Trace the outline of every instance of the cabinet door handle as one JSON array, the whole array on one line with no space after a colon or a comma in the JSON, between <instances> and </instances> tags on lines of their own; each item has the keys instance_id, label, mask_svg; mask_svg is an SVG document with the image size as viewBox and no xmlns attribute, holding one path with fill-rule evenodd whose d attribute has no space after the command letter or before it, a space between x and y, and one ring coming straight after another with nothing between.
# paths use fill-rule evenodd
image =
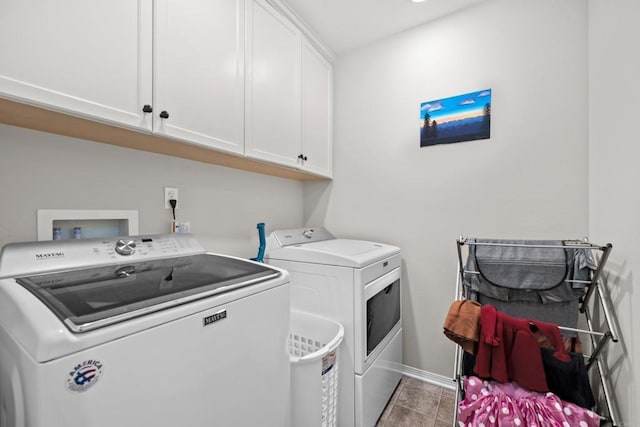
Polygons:
<instances>
[{"instance_id":1,"label":"cabinet door handle","mask_svg":"<svg viewBox=\"0 0 640 427\"><path fill-rule=\"evenodd\" d=\"M304 161L307 161L308 159L308 157L302 154L301 154L297 157L300 159Z\"/></svg>"},{"instance_id":2,"label":"cabinet door handle","mask_svg":"<svg viewBox=\"0 0 640 427\"><path fill-rule=\"evenodd\" d=\"M160 112L159 117L165 119L169 118L169 113L165 110L164 110Z\"/></svg>"},{"instance_id":3,"label":"cabinet door handle","mask_svg":"<svg viewBox=\"0 0 640 427\"><path fill-rule=\"evenodd\" d=\"M142 111L145 113L151 113L153 110L151 105L147 104L145 106L144 104Z\"/></svg>"}]
</instances>

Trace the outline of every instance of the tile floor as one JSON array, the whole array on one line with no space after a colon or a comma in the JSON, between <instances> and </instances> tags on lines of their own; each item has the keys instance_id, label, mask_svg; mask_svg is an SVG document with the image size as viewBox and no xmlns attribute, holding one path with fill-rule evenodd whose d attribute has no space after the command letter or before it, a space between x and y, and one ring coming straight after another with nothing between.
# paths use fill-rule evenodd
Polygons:
<instances>
[{"instance_id":1,"label":"tile floor","mask_svg":"<svg viewBox=\"0 0 640 427\"><path fill-rule=\"evenodd\" d=\"M403 376L390 401L378 421L376 427L452 427L455 399L453 391L412 378Z\"/></svg>"}]
</instances>

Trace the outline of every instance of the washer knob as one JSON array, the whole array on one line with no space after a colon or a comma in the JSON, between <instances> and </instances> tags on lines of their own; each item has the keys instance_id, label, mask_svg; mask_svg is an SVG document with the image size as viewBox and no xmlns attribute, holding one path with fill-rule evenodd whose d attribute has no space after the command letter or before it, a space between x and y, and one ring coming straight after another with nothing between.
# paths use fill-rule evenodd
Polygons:
<instances>
[{"instance_id":1,"label":"washer knob","mask_svg":"<svg viewBox=\"0 0 640 427\"><path fill-rule=\"evenodd\" d=\"M125 256L132 255L135 251L136 244L134 240L130 240L126 241L121 239L119 239L117 243L116 242L115 251L119 254Z\"/></svg>"}]
</instances>

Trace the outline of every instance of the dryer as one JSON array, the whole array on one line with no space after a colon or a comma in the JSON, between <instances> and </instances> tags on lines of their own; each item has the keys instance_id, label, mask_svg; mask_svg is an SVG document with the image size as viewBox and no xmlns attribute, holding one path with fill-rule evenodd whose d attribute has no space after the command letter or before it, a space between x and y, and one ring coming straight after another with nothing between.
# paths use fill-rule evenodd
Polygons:
<instances>
[{"instance_id":1,"label":"dryer","mask_svg":"<svg viewBox=\"0 0 640 427\"><path fill-rule=\"evenodd\" d=\"M337 238L323 228L306 228L274 231L268 236L265 261L288 271L291 277L291 301L292 309L311 313L332 319L342 324L345 330L344 345L340 354L338 426L351 427L374 426L399 382L402 374L402 341L400 251L399 247L368 241Z\"/></svg>"}]
</instances>

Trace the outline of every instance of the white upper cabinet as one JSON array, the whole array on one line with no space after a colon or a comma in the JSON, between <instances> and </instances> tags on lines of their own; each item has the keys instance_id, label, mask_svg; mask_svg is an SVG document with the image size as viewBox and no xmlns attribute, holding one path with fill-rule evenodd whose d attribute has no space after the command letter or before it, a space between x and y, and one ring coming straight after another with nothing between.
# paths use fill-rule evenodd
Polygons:
<instances>
[{"instance_id":1,"label":"white upper cabinet","mask_svg":"<svg viewBox=\"0 0 640 427\"><path fill-rule=\"evenodd\" d=\"M300 117L301 111L300 97L301 43L302 37L300 31L264 0L253 0L247 6L247 21L249 38L247 44L245 135L245 156L293 167L297 167L300 153L301 125Z\"/></svg>"},{"instance_id":2,"label":"white upper cabinet","mask_svg":"<svg viewBox=\"0 0 640 427\"><path fill-rule=\"evenodd\" d=\"M252 0L247 11L248 40L247 44L245 150L246 156L295 168L318 175L332 177L332 67L327 61L301 34L297 27L264 0Z\"/></svg>"},{"instance_id":3,"label":"white upper cabinet","mask_svg":"<svg viewBox=\"0 0 640 427\"><path fill-rule=\"evenodd\" d=\"M303 40L302 51L301 97L302 101L301 108L302 138L301 153L303 157L301 159L302 169L309 172L328 177L332 176L332 87L332 66L318 51L305 40Z\"/></svg>"},{"instance_id":4,"label":"white upper cabinet","mask_svg":"<svg viewBox=\"0 0 640 427\"><path fill-rule=\"evenodd\" d=\"M156 0L155 6L154 83L153 128L154 132L201 145L236 153L243 153L244 79L244 0Z\"/></svg>"},{"instance_id":5,"label":"white upper cabinet","mask_svg":"<svg viewBox=\"0 0 640 427\"><path fill-rule=\"evenodd\" d=\"M72 136L200 160L205 156L211 162L254 170L313 179L332 176L332 68L323 55L306 40L301 29L307 28L281 0L120 0L98 1L74 0L47 1L31 0L0 0L0 101L16 114L7 123ZM65 113L64 120L75 120L73 125L57 126L62 121L57 112ZM136 132L131 138L122 136L120 127Z\"/></svg>"},{"instance_id":6,"label":"white upper cabinet","mask_svg":"<svg viewBox=\"0 0 640 427\"><path fill-rule=\"evenodd\" d=\"M0 95L6 98L52 108L75 115L99 120L136 129L151 130L152 115L143 113L143 105L152 103L152 0L123 0L97 1L75 0L53 1L21 0L1 0L0 5Z\"/></svg>"}]
</instances>

